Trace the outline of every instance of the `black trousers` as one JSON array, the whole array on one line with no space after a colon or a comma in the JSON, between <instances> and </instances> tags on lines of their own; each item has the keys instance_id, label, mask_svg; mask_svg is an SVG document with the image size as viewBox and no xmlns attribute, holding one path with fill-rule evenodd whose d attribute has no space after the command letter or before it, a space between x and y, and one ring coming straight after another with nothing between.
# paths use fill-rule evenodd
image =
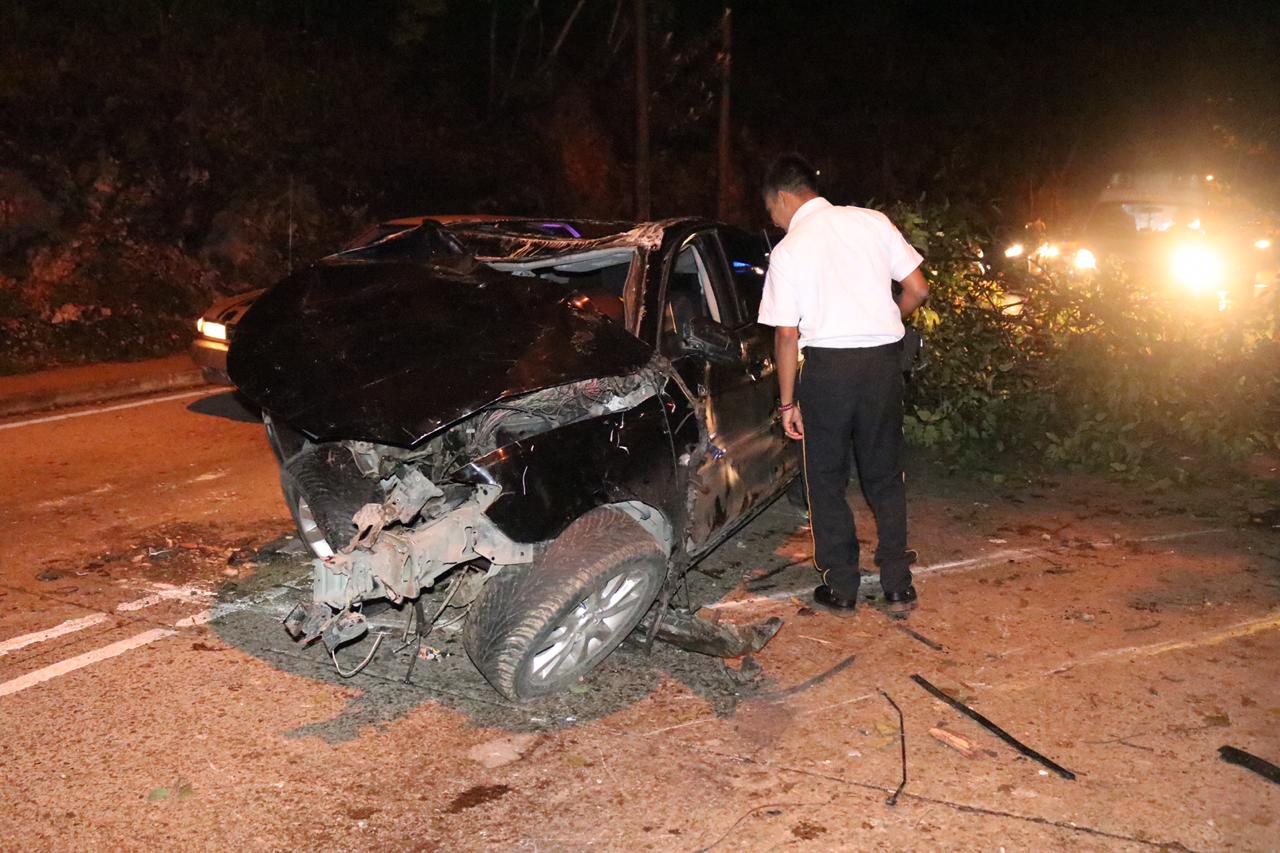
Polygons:
<instances>
[{"instance_id":1,"label":"black trousers","mask_svg":"<svg viewBox=\"0 0 1280 853\"><path fill-rule=\"evenodd\" d=\"M843 597L856 597L860 581L859 549L854 520L847 499L851 447L862 489L876 519L878 540L875 557L885 593L904 592L912 582L909 566L915 556L907 551L906 497L903 466L901 342L876 347L840 349L807 347L797 395L804 424L804 462L817 567L823 574L824 582Z\"/></svg>"}]
</instances>

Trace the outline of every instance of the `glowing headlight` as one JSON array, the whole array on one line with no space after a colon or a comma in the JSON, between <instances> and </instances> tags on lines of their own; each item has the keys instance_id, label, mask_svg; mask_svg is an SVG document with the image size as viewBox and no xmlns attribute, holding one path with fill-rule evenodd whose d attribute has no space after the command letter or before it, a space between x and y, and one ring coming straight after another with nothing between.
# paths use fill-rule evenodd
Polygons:
<instances>
[{"instance_id":1,"label":"glowing headlight","mask_svg":"<svg viewBox=\"0 0 1280 853\"><path fill-rule=\"evenodd\" d=\"M207 337L217 340L227 341L227 330L225 324L207 321L202 318L197 320L196 325L198 332Z\"/></svg>"},{"instance_id":2,"label":"glowing headlight","mask_svg":"<svg viewBox=\"0 0 1280 853\"><path fill-rule=\"evenodd\" d=\"M1220 287L1224 277L1224 266L1222 258L1213 250L1203 245L1189 244L1176 249L1172 259L1172 271L1174 279L1179 283L1195 292Z\"/></svg>"},{"instance_id":3,"label":"glowing headlight","mask_svg":"<svg viewBox=\"0 0 1280 853\"><path fill-rule=\"evenodd\" d=\"M1266 238L1261 238L1254 242L1255 249L1264 250L1270 248L1272 244L1271 240Z\"/></svg>"},{"instance_id":4,"label":"glowing headlight","mask_svg":"<svg viewBox=\"0 0 1280 853\"><path fill-rule=\"evenodd\" d=\"M1005 249L1004 255L1008 258L1016 258L1022 256L1026 250L1022 243L1013 243Z\"/></svg>"},{"instance_id":5,"label":"glowing headlight","mask_svg":"<svg viewBox=\"0 0 1280 853\"><path fill-rule=\"evenodd\" d=\"M1081 248L1076 253L1074 259L1074 265L1078 270L1087 271L1095 270L1097 267L1097 259L1093 252L1086 248Z\"/></svg>"},{"instance_id":6,"label":"glowing headlight","mask_svg":"<svg viewBox=\"0 0 1280 853\"><path fill-rule=\"evenodd\" d=\"M1047 243L1040 246L1037 251L1037 255L1042 258L1056 258L1060 256L1061 252L1060 247L1055 244Z\"/></svg>"}]
</instances>

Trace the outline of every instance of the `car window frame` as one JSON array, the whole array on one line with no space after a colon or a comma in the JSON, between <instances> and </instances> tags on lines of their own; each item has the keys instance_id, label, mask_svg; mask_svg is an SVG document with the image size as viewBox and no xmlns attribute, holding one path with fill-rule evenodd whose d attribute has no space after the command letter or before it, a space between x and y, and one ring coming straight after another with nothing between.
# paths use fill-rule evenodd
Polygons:
<instances>
[{"instance_id":1,"label":"car window frame","mask_svg":"<svg viewBox=\"0 0 1280 853\"><path fill-rule=\"evenodd\" d=\"M716 230L724 261L724 265L738 314L738 322L734 329L741 330L758 324L758 302L754 312L749 311L743 290L739 284L739 276L733 267L733 263L725 246L725 234L731 230L736 232L745 241L752 241L758 238L750 232L730 226L720 225ZM769 245L766 238L761 247L759 263L752 257L753 275L759 275L761 291L763 291L764 279L768 269L769 251L764 247ZM761 272L756 274L753 269L758 266Z\"/></svg>"},{"instance_id":2,"label":"car window frame","mask_svg":"<svg viewBox=\"0 0 1280 853\"><path fill-rule=\"evenodd\" d=\"M670 303L670 280L680 256L685 250L692 249L703 289L703 299L706 306L708 319L730 330L739 328L740 309L732 282L726 268L725 254L714 226L700 229L686 236L670 254L667 272L662 281L659 317L657 332L657 348L662 351L667 318L671 314ZM677 337L681 330L676 329Z\"/></svg>"}]
</instances>

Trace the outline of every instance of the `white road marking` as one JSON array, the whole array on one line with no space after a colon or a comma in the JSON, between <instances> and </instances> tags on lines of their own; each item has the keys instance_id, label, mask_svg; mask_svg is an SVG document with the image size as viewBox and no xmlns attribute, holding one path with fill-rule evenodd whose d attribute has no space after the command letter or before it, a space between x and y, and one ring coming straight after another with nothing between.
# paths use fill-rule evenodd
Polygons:
<instances>
[{"instance_id":1,"label":"white road marking","mask_svg":"<svg viewBox=\"0 0 1280 853\"><path fill-rule=\"evenodd\" d=\"M974 570L1010 563L1015 563L1042 557L1062 556L1056 552L1042 548L1007 549L980 556L913 568L912 573L914 577ZM709 610L725 610L751 606L757 604L782 601L811 594L813 587L809 585L801 588L779 591L763 595L710 603L702 608ZM1232 528L1211 528L1176 532L1143 537L1129 541L1140 542L1160 542L1206 535L1231 532ZM862 575L862 582L880 583L880 575L877 573ZM1108 542L1091 543L1097 547L1108 547L1116 543Z\"/></svg>"},{"instance_id":2,"label":"white road marking","mask_svg":"<svg viewBox=\"0 0 1280 853\"><path fill-rule=\"evenodd\" d=\"M1273 612L1265 616L1240 622L1217 631L1201 635L1195 638L1183 640L1172 640L1147 645L1103 650L1080 660L1069 662L1043 673L1047 675L1061 674L1076 667L1095 663L1112 658L1127 656L1151 656L1177 650L1213 645L1280 627L1280 613Z\"/></svg>"},{"instance_id":3,"label":"white road marking","mask_svg":"<svg viewBox=\"0 0 1280 853\"><path fill-rule=\"evenodd\" d=\"M199 599L211 598L213 594L206 590L191 586L166 586L152 594L136 600L119 604L115 607L118 612L130 612L153 606L167 600L184 598Z\"/></svg>"},{"instance_id":4,"label":"white road marking","mask_svg":"<svg viewBox=\"0 0 1280 853\"><path fill-rule=\"evenodd\" d=\"M36 685L91 665L100 661L121 655L131 650L163 638L174 635L175 631L163 627L149 630L133 636L28 673L0 684L0 697L16 693Z\"/></svg>"},{"instance_id":5,"label":"white road marking","mask_svg":"<svg viewBox=\"0 0 1280 853\"><path fill-rule=\"evenodd\" d=\"M51 628L14 637L0 642L0 657L27 646L53 639L98 625L110 620L110 615L105 613L94 613L83 617L67 620ZM176 587L165 585L157 592L139 599L122 603L116 606L116 612L131 612L155 605L167 600L177 598L207 599L214 595L209 591L190 586Z\"/></svg>"},{"instance_id":6,"label":"white road marking","mask_svg":"<svg viewBox=\"0 0 1280 853\"><path fill-rule=\"evenodd\" d=\"M1141 538L1135 541L1146 542L1159 542L1192 537L1194 536L1230 532L1231 528L1213 528L1207 529L1176 532L1168 534L1156 535Z\"/></svg>"},{"instance_id":7,"label":"white road marking","mask_svg":"<svg viewBox=\"0 0 1280 853\"><path fill-rule=\"evenodd\" d=\"M174 623L174 627L180 629L194 627L205 624L215 618L215 611L212 609L207 609L178 620Z\"/></svg>"},{"instance_id":8,"label":"white road marking","mask_svg":"<svg viewBox=\"0 0 1280 853\"><path fill-rule=\"evenodd\" d=\"M918 577L925 575L975 570L1009 562L1020 562L1038 556L1037 552L1015 549L998 551L993 554L941 563L912 569L913 576ZM806 596L812 592L813 586L809 585L801 588L779 591L765 595L712 603L704 606L704 609L713 610L733 609L765 602L784 601L792 597ZM880 583L880 575L877 573L862 575L862 582Z\"/></svg>"},{"instance_id":9,"label":"white road marking","mask_svg":"<svg viewBox=\"0 0 1280 853\"><path fill-rule=\"evenodd\" d=\"M98 625L109 620L109 615L102 613L95 613L84 617L65 621L54 627L47 629L11 638L0 643L0 657L29 645L39 643Z\"/></svg>"},{"instance_id":10,"label":"white road marking","mask_svg":"<svg viewBox=\"0 0 1280 853\"><path fill-rule=\"evenodd\" d=\"M130 402L63 414L45 416L26 420L0 424L0 431L27 426L31 426L99 414L129 409L168 401L216 393L222 393L225 389L211 389L206 387L198 390L172 394Z\"/></svg>"}]
</instances>

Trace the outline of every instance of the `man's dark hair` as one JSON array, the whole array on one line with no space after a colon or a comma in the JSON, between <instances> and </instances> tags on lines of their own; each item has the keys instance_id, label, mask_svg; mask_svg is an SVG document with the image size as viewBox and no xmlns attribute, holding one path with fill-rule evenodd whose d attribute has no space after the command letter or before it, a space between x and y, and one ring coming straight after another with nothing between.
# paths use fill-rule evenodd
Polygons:
<instances>
[{"instance_id":1,"label":"man's dark hair","mask_svg":"<svg viewBox=\"0 0 1280 853\"><path fill-rule=\"evenodd\" d=\"M797 193L807 190L818 194L818 171L798 153L787 153L776 158L766 172L762 188L763 195L768 198L782 191Z\"/></svg>"}]
</instances>

